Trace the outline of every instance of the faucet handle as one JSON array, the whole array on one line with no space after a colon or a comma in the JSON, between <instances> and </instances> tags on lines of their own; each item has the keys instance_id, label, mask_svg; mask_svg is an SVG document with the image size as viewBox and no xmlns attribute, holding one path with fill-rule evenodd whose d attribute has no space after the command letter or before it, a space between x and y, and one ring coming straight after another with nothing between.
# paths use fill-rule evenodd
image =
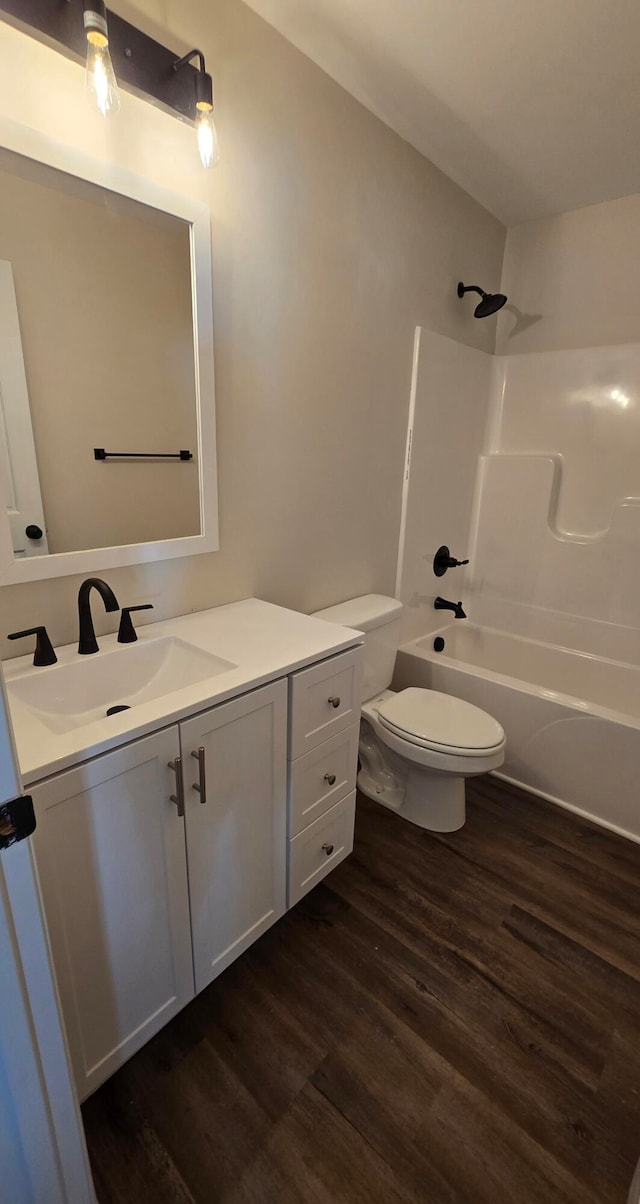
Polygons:
<instances>
[{"instance_id":1,"label":"faucet handle","mask_svg":"<svg viewBox=\"0 0 640 1204\"><path fill-rule=\"evenodd\" d=\"M153 609L153 604L142 604L137 606L125 607L122 608L117 641L120 643L131 643L137 641L138 637L130 617L132 613L148 609Z\"/></svg>"},{"instance_id":2,"label":"faucet handle","mask_svg":"<svg viewBox=\"0 0 640 1204\"><path fill-rule=\"evenodd\" d=\"M448 545L441 545L435 554L433 562L433 572L438 577L444 575L448 569L465 565L469 563L469 559L459 560L451 555Z\"/></svg>"},{"instance_id":3,"label":"faucet handle","mask_svg":"<svg viewBox=\"0 0 640 1204\"><path fill-rule=\"evenodd\" d=\"M49 666L57 663L57 657L54 650L47 632L45 626L38 626L21 631L8 634L8 639L13 640L20 639L32 635L36 635L36 644L33 661L34 667L40 667Z\"/></svg>"}]
</instances>

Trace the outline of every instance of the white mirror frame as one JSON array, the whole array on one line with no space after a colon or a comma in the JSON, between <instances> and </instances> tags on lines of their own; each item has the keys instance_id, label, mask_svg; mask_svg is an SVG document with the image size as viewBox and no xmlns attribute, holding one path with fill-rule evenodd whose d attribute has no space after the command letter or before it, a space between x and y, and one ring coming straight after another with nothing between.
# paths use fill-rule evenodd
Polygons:
<instances>
[{"instance_id":1,"label":"white mirror frame","mask_svg":"<svg viewBox=\"0 0 640 1204\"><path fill-rule=\"evenodd\" d=\"M125 170L89 157L49 138L31 128L6 119L0 119L0 146L187 221L190 225L191 270L200 503L200 535L25 558L15 558L8 520L0 513L0 584L13 584L197 554L218 550L218 517L213 338L212 271L210 213L206 205L171 192Z\"/></svg>"}]
</instances>

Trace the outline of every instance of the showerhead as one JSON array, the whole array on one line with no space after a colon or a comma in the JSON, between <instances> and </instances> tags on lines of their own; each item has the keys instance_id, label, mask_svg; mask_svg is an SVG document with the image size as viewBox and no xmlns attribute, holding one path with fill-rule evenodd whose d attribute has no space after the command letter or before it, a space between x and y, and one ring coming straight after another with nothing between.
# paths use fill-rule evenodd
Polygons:
<instances>
[{"instance_id":1,"label":"showerhead","mask_svg":"<svg viewBox=\"0 0 640 1204\"><path fill-rule=\"evenodd\" d=\"M507 300L506 296L502 294L485 294L482 299L475 308L474 315L477 318L484 318L492 315L504 306Z\"/></svg>"},{"instance_id":2,"label":"showerhead","mask_svg":"<svg viewBox=\"0 0 640 1204\"><path fill-rule=\"evenodd\" d=\"M472 291L478 293L481 298L475 309L474 314L475 318L484 318L494 314L505 305L507 298L504 294L490 294L486 292L478 286L466 286L460 281L457 290L458 298L462 298L466 292Z\"/></svg>"}]
</instances>

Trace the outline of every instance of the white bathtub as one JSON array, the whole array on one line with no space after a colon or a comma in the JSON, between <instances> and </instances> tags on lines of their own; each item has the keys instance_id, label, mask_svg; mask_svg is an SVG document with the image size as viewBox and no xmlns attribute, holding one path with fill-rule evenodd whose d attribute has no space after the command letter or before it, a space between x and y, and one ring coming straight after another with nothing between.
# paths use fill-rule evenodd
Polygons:
<instances>
[{"instance_id":1,"label":"white bathtub","mask_svg":"<svg viewBox=\"0 0 640 1204\"><path fill-rule=\"evenodd\" d=\"M498 775L635 840L640 841L640 668L480 627L460 620L400 648L393 683L396 690L410 685L427 687L466 699L491 713L503 726L507 735L507 758ZM445 639L445 650L436 653L433 642L439 636Z\"/></svg>"}]
</instances>

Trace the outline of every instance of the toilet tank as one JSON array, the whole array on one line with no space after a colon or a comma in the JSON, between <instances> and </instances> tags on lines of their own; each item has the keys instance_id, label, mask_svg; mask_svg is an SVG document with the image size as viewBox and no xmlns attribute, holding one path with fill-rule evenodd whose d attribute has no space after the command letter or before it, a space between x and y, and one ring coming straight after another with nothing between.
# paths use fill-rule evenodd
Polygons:
<instances>
[{"instance_id":1,"label":"toilet tank","mask_svg":"<svg viewBox=\"0 0 640 1204\"><path fill-rule=\"evenodd\" d=\"M364 674L363 697L366 702L387 688L391 683L400 636L402 605L397 599L375 594L369 594L349 600L314 613L314 617L365 632Z\"/></svg>"}]
</instances>

